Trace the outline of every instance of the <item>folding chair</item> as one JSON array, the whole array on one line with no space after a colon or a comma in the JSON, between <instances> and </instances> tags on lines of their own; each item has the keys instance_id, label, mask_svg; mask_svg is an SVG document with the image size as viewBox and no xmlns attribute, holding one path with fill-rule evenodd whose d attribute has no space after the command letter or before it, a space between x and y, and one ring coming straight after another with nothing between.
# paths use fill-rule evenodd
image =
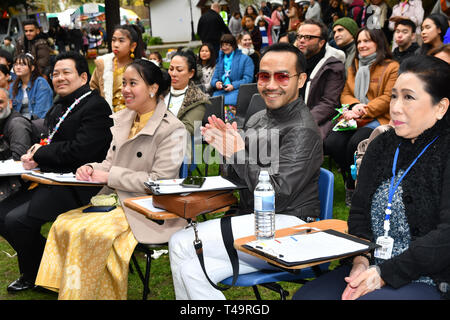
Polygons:
<instances>
[{"instance_id":1,"label":"folding chair","mask_svg":"<svg viewBox=\"0 0 450 320\"><path fill-rule=\"evenodd\" d=\"M218 118L224 120L225 116L224 111L224 96L222 95L223 96L218 96L210 97L209 99L211 103L211 105L207 105L205 113L203 119L202 123L203 127L207 122L208 124L208 117L212 115L214 115ZM209 158L205 159L206 164L205 165L205 176L208 176L208 164ZM194 141L194 143L198 145L199 141ZM202 142L202 152L203 150L203 144L207 144Z\"/></svg>"},{"instance_id":2,"label":"folding chair","mask_svg":"<svg viewBox=\"0 0 450 320\"><path fill-rule=\"evenodd\" d=\"M237 100L236 111L236 119L237 125L239 129L243 128L245 122L247 110L253 95L258 92L256 83L250 83L246 84L242 84L239 89Z\"/></svg>"},{"instance_id":3,"label":"folding chair","mask_svg":"<svg viewBox=\"0 0 450 320\"><path fill-rule=\"evenodd\" d=\"M218 96L210 97L209 100L211 103L211 105L206 105L206 110L203 118L202 125L205 125L208 121L208 117L214 114L217 118L224 119L224 96L222 95L223 96Z\"/></svg>"},{"instance_id":4,"label":"folding chair","mask_svg":"<svg viewBox=\"0 0 450 320\"><path fill-rule=\"evenodd\" d=\"M167 247L169 243L165 242L165 243L148 244L142 243L138 243L136 247L135 246L135 251L141 252L145 254L146 264L145 271L144 275L133 252L132 256L132 260L133 264L137 271L138 275L140 279L143 284L143 300L147 300L148 295L150 292L149 285L150 275L152 256L156 249L163 247ZM180 178L184 178L188 176L189 163L187 163L187 158L185 158L180 169ZM130 263L130 269L132 273L133 271L132 266Z\"/></svg>"},{"instance_id":5,"label":"folding chair","mask_svg":"<svg viewBox=\"0 0 450 320\"><path fill-rule=\"evenodd\" d=\"M285 271L281 271L263 270L241 275L240 274L234 286L247 287L252 287L257 299L261 301L261 297L257 285L260 285L274 291L280 293L280 300L285 300L289 293L289 292L283 289L277 282L281 281L303 283L307 281L305 279L317 277L328 269L330 263L324 263L316 266L303 269L298 273L292 273ZM333 205L334 183L334 177L333 173L324 168L320 168L319 184L320 216L320 220L331 219L333 218ZM220 282L223 284L228 285L232 284L233 277L231 276Z\"/></svg>"},{"instance_id":6,"label":"folding chair","mask_svg":"<svg viewBox=\"0 0 450 320\"><path fill-rule=\"evenodd\" d=\"M244 127L250 117L254 114L260 111L265 109L266 107L265 103L263 99L259 93L255 93L252 97L249 104L246 114L244 124L243 122L243 127Z\"/></svg>"}]
</instances>

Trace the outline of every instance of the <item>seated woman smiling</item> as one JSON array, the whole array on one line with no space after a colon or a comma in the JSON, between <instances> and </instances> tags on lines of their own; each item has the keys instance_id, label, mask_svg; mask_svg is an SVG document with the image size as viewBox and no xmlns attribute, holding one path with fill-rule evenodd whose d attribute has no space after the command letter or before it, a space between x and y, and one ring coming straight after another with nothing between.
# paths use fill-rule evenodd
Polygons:
<instances>
[{"instance_id":1,"label":"seated woman smiling","mask_svg":"<svg viewBox=\"0 0 450 320\"><path fill-rule=\"evenodd\" d=\"M59 291L59 299L127 299L127 282L129 260L138 242L153 243L167 242L171 234L186 225L185 219L173 219L161 225L130 209L120 206L109 212L82 213L82 207L60 215L51 227L37 278L36 284L51 289ZM150 61L137 59L126 68L123 75L123 94L127 108L113 114L114 125L112 129L113 139L105 160L100 163L92 163L81 166L76 173L77 180L100 182L106 184L99 194L116 193L121 203L126 198L145 195L144 182L148 180L176 178L184 157L186 133L185 127L172 113L167 111L165 104L159 97L164 89L161 70Z\"/></svg>"},{"instance_id":2,"label":"seated woman smiling","mask_svg":"<svg viewBox=\"0 0 450 320\"><path fill-rule=\"evenodd\" d=\"M349 234L374 241L381 245L381 249L367 255L358 255L340 267L306 284L294 295L294 299L362 299L366 300L385 299L405 300L450 298L449 284L450 280L450 186L450 123L449 100L450 66L445 62L432 56L413 56L403 61L400 67L399 76L392 90L392 98L390 104L390 115L394 128L376 137L369 145L363 158L348 220Z\"/></svg>"}]
</instances>

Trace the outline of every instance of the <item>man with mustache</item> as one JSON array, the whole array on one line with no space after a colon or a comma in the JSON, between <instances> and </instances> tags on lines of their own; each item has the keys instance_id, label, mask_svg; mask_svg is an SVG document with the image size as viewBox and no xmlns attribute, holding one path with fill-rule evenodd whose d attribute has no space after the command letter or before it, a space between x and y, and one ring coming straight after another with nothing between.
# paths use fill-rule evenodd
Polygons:
<instances>
[{"instance_id":1,"label":"man with mustache","mask_svg":"<svg viewBox=\"0 0 450 320\"><path fill-rule=\"evenodd\" d=\"M87 163L102 161L105 157L112 138L110 128L113 123L110 117L111 111L109 105L96 91L91 91L88 84L89 76L89 68L86 60L81 54L73 52L66 52L58 54L52 73L53 87L58 96L53 105L47 113L44 122L46 134L39 144L35 144L20 156L24 169L33 169L37 167L44 172L54 172L61 173L74 172L79 167ZM81 186L54 186L41 184L30 190L24 188L0 202L0 234L12 247L17 252L19 268L21 275L7 287L8 292L17 292L35 288L34 283L46 241L40 232L42 225L50 221L54 221L58 215L72 209L88 204L92 196L97 194L101 187Z\"/></svg>"},{"instance_id":2,"label":"man with mustache","mask_svg":"<svg viewBox=\"0 0 450 320\"><path fill-rule=\"evenodd\" d=\"M7 90L3 88L0 88L0 160L7 160L12 159L16 161L20 160L21 155L24 154L28 150L32 143L31 134L32 136L31 122L12 108L12 103ZM20 178L16 176L9 176L5 177L0 177L0 202L12 194L18 191L22 186L22 182Z\"/></svg>"},{"instance_id":3,"label":"man with mustache","mask_svg":"<svg viewBox=\"0 0 450 320\"><path fill-rule=\"evenodd\" d=\"M263 53L257 78L258 90L264 100L266 108L250 117L245 126L243 136L239 134L236 123L227 124L213 116L202 130L202 135L225 159L224 174L231 180L249 188L240 190L240 201L236 216L231 217L232 234L235 239L254 234L254 202L253 191L257 185L260 171L267 169L275 192L275 229L301 224L312 220L319 216L318 181L322 156L322 143L319 130L308 108L299 95L299 89L304 85L306 78L306 62L301 52L293 45L286 43L279 43L271 46ZM170 258L175 291L177 299L224 299L224 295L210 284L203 272L192 246L194 231L192 227L178 231L170 240ZM203 244L203 254L207 275L216 283L232 275L230 262L221 236L220 219L212 219L197 225L198 235ZM239 252L239 273L243 274L269 267L266 263L255 257Z\"/></svg>"}]
</instances>

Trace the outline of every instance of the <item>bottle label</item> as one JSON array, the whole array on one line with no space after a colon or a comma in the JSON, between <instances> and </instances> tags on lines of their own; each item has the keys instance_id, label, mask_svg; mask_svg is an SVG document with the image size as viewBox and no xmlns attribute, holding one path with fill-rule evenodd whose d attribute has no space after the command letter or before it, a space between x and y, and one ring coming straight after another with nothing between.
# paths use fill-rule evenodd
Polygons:
<instances>
[{"instance_id":1,"label":"bottle label","mask_svg":"<svg viewBox=\"0 0 450 320\"><path fill-rule=\"evenodd\" d=\"M255 192L254 195L254 209L258 211L274 211L275 197L273 193L274 192Z\"/></svg>"}]
</instances>

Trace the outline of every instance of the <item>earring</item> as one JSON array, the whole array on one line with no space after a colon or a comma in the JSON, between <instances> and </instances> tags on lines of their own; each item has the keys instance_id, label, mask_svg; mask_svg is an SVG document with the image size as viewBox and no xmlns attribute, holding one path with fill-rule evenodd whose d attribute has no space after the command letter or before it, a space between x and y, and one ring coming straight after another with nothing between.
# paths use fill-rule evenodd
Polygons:
<instances>
[{"instance_id":1,"label":"earring","mask_svg":"<svg viewBox=\"0 0 450 320\"><path fill-rule=\"evenodd\" d=\"M133 54L134 50L131 50L130 57L132 59L136 58L135 57L134 52Z\"/></svg>"},{"instance_id":2,"label":"earring","mask_svg":"<svg viewBox=\"0 0 450 320\"><path fill-rule=\"evenodd\" d=\"M155 95L152 91L150 94L151 99L152 97L153 99Z\"/></svg>"}]
</instances>

